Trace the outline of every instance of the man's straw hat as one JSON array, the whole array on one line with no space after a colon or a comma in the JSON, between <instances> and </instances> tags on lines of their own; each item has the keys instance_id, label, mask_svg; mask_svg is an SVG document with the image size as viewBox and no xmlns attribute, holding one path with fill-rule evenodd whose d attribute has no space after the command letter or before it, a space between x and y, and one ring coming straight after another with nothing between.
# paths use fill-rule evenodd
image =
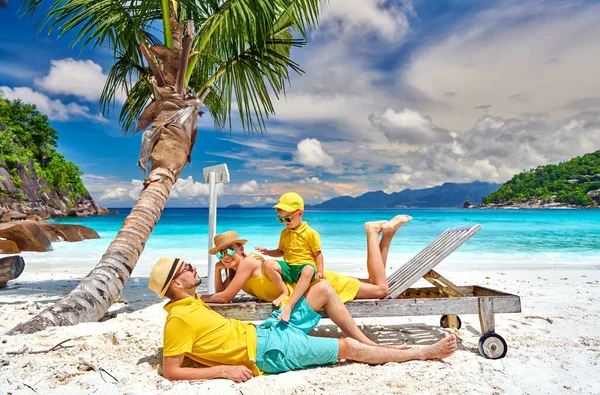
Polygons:
<instances>
[{"instance_id":1,"label":"man's straw hat","mask_svg":"<svg viewBox=\"0 0 600 395\"><path fill-rule=\"evenodd\" d=\"M240 239L236 231L230 230L232 231L227 231L220 234L214 236L214 244L215 246L211 249L209 251L210 254L216 254L217 251L222 250L234 244L244 244L248 241L244 239Z\"/></svg>"},{"instance_id":2,"label":"man's straw hat","mask_svg":"<svg viewBox=\"0 0 600 395\"><path fill-rule=\"evenodd\" d=\"M184 260L180 258L161 257L155 264L151 271L148 285L151 290L158 294L158 298L162 298L165 294L173 277L178 271L180 267L184 262Z\"/></svg>"}]
</instances>

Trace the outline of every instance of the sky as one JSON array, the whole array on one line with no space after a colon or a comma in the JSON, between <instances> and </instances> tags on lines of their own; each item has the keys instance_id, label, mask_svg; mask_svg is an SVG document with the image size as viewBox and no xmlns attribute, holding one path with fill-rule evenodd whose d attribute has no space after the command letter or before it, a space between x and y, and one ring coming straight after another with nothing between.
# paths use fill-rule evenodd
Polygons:
<instances>
[{"instance_id":1,"label":"sky","mask_svg":"<svg viewBox=\"0 0 600 395\"><path fill-rule=\"evenodd\" d=\"M296 191L309 203L318 203L340 195L357 196L374 189L390 192L431 187L447 182L485 181L503 183L519 172L550 163L556 163L600 149L600 1L512 1L330 0L323 8L319 25L304 48L293 49L292 57L305 72L292 77L286 96L274 103L276 114L268 121L266 134L245 134L237 122L231 130L216 131L208 114L199 121L199 135L189 164L173 189L168 207L207 206L208 190L201 169L226 162L232 181L219 185L218 205L271 206L283 192ZM19 16L19 1L9 1L9 8L0 9L0 89L7 98L36 104L59 133L58 150L82 169L84 183L98 204L110 207L130 207L141 189L144 176L136 165L142 135L124 135L114 113L103 116L97 103L113 59L107 48L83 49L67 38L38 32L41 13L31 18Z\"/></svg>"}]
</instances>

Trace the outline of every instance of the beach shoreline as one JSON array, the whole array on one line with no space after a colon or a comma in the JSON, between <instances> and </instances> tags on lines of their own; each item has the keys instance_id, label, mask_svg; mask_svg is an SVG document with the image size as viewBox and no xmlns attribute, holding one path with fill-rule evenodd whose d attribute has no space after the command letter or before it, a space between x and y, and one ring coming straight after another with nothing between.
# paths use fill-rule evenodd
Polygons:
<instances>
[{"instance_id":1,"label":"beach shoreline","mask_svg":"<svg viewBox=\"0 0 600 395\"><path fill-rule=\"evenodd\" d=\"M162 329L166 315L162 307L166 301L157 299L147 287L147 277L134 277L129 281L119 301L113 305L103 321L62 328L51 328L35 334L11 336L1 335L0 393L26 394L34 392L52 394L77 393L130 394L198 392L227 394L282 393L441 393L445 392L491 394L593 393L600 385L597 368L600 358L600 320L595 307L600 300L600 262L553 266L550 262L543 267L519 266L506 262L478 269L444 265L439 271L458 285L479 285L519 295L522 303L522 314L496 314L496 330L508 343L508 355L502 360L487 360L478 353L479 324L477 315L461 316L463 327L459 331L439 328L438 316L356 319L368 336L381 343L400 343L405 341L412 347L430 344L448 333L454 333L461 339L457 353L444 361L415 361L401 364L393 363L377 366L346 362L333 366L259 377L242 384L235 384L227 380L170 383L159 375L162 341ZM67 273L56 273L52 275L28 275L9 284L8 288L0 292L0 318L3 333L15 325L30 318L46 304L67 293L75 286L77 280ZM323 320L315 332L319 336L341 336L329 320ZM54 351L32 355L28 351L47 350L67 339L72 339Z\"/></svg>"}]
</instances>

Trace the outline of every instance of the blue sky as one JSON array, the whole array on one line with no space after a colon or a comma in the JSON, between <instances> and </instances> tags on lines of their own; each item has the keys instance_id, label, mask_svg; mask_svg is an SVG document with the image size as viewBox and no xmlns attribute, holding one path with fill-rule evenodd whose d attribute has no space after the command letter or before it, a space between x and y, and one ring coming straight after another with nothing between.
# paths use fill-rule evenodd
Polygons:
<instances>
[{"instance_id":1,"label":"blue sky","mask_svg":"<svg viewBox=\"0 0 600 395\"><path fill-rule=\"evenodd\" d=\"M587 1L426 1L332 0L324 8L320 24L307 46L292 53L306 74L294 76L286 98L275 103L276 112L265 135L245 135L239 127L215 133L210 118L202 119L192 162L175 187L168 206L206 206L208 191L202 176L203 167L227 162L232 181L220 190L219 205L263 206L272 203L284 191L297 190L311 204L341 195L358 195L371 190L399 191L406 188L425 188L447 182L489 181L503 183L520 171L548 163L554 163L600 149L600 3ZM83 170L85 184L97 202L108 207L129 207L141 188L143 177L136 165L141 136L124 136L113 114L102 118L97 102L112 59L108 50L72 48L70 39L36 32L41 14L31 19L18 16L18 1L11 1L8 9L0 9L0 88L9 99L19 98L36 104L59 133L59 151Z\"/></svg>"}]
</instances>

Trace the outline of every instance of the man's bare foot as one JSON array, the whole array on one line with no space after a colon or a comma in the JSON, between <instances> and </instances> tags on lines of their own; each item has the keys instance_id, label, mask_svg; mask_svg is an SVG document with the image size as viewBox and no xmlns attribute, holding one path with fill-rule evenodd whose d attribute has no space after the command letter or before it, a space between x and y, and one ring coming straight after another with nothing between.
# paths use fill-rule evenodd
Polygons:
<instances>
[{"instance_id":1,"label":"man's bare foot","mask_svg":"<svg viewBox=\"0 0 600 395\"><path fill-rule=\"evenodd\" d=\"M291 314L291 308L289 308L289 304L286 304L285 306L278 317L278 319L279 319L285 322L289 322Z\"/></svg>"},{"instance_id":2,"label":"man's bare foot","mask_svg":"<svg viewBox=\"0 0 600 395\"><path fill-rule=\"evenodd\" d=\"M452 334L433 344L422 349L423 353L423 357L421 359L425 360L428 359L442 359L447 357L451 355L455 352L457 344L455 336Z\"/></svg>"},{"instance_id":3,"label":"man's bare foot","mask_svg":"<svg viewBox=\"0 0 600 395\"><path fill-rule=\"evenodd\" d=\"M398 229L405 224L411 220L412 220L412 217L408 215L402 214L403 215L398 215L389 221L382 225L382 231L384 235L393 236Z\"/></svg>"},{"instance_id":4,"label":"man's bare foot","mask_svg":"<svg viewBox=\"0 0 600 395\"><path fill-rule=\"evenodd\" d=\"M379 221L375 221L367 222L364 225L366 231L369 232L373 232L378 233L382 231L382 226L388 222L389 221L383 220Z\"/></svg>"},{"instance_id":5,"label":"man's bare foot","mask_svg":"<svg viewBox=\"0 0 600 395\"><path fill-rule=\"evenodd\" d=\"M277 307L280 307L283 301L288 295L287 295L283 293L271 303Z\"/></svg>"}]
</instances>

